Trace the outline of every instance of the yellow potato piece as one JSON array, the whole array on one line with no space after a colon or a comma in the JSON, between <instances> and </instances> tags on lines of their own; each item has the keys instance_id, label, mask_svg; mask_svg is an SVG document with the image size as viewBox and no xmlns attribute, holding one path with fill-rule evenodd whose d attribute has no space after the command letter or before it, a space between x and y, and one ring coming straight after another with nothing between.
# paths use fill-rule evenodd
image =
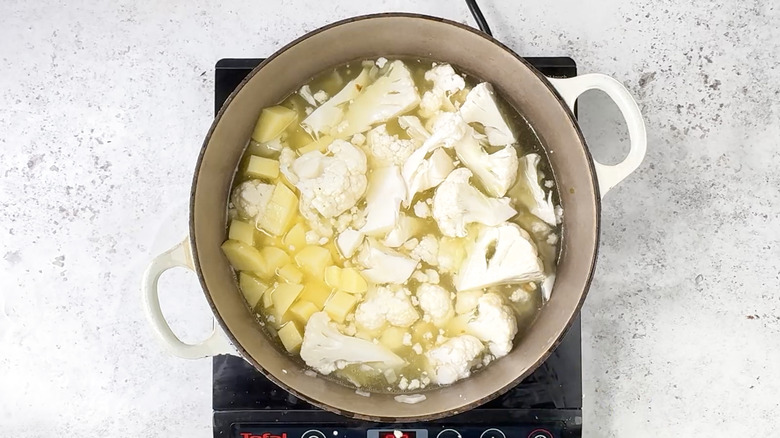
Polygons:
<instances>
[{"instance_id":1,"label":"yellow potato piece","mask_svg":"<svg viewBox=\"0 0 780 438\"><path fill-rule=\"evenodd\" d=\"M246 172L247 175L254 178L276 179L278 177L280 168L279 161L267 158L256 156L250 156Z\"/></svg>"},{"instance_id":2,"label":"yellow potato piece","mask_svg":"<svg viewBox=\"0 0 780 438\"><path fill-rule=\"evenodd\" d=\"M341 270L340 281L340 289L353 294L358 294L366 292L368 288L368 284L357 269L351 268L345 268Z\"/></svg>"},{"instance_id":3,"label":"yellow potato piece","mask_svg":"<svg viewBox=\"0 0 780 438\"><path fill-rule=\"evenodd\" d=\"M289 249L295 251L299 250L306 245L305 233L306 235L306 227L301 223L297 223L287 232L281 242Z\"/></svg>"},{"instance_id":4,"label":"yellow potato piece","mask_svg":"<svg viewBox=\"0 0 780 438\"><path fill-rule=\"evenodd\" d=\"M295 353L299 350L303 340L301 332L293 321L287 323L279 329L278 334L281 341L286 350L291 353Z\"/></svg>"},{"instance_id":5,"label":"yellow potato piece","mask_svg":"<svg viewBox=\"0 0 780 438\"><path fill-rule=\"evenodd\" d=\"M326 284L334 288L339 288L341 274L341 270L338 266L332 265L334 266L329 266L325 268L324 273L324 279Z\"/></svg>"},{"instance_id":6,"label":"yellow potato piece","mask_svg":"<svg viewBox=\"0 0 780 438\"><path fill-rule=\"evenodd\" d=\"M264 271L260 278L269 279L274 276L279 268L291 262L290 256L283 250L279 248L270 246L261 249L260 252L263 258Z\"/></svg>"},{"instance_id":7,"label":"yellow potato piece","mask_svg":"<svg viewBox=\"0 0 780 438\"><path fill-rule=\"evenodd\" d=\"M383 331L381 337L379 338L379 342L386 347L392 350L397 350L403 348L403 340L404 336L407 332L407 330L397 327L389 327Z\"/></svg>"},{"instance_id":8,"label":"yellow potato piece","mask_svg":"<svg viewBox=\"0 0 780 438\"><path fill-rule=\"evenodd\" d=\"M297 115L295 111L285 107L278 105L262 109L252 135L252 139L260 143L265 143L277 137L292 123L297 119Z\"/></svg>"},{"instance_id":9,"label":"yellow potato piece","mask_svg":"<svg viewBox=\"0 0 780 438\"><path fill-rule=\"evenodd\" d=\"M311 315L319 311L318 307L313 303L306 300L301 299L291 305L289 309L288 314L293 318L298 321L301 325L305 327ZM303 292L301 296L302 299Z\"/></svg>"},{"instance_id":10,"label":"yellow potato piece","mask_svg":"<svg viewBox=\"0 0 780 438\"><path fill-rule=\"evenodd\" d=\"M221 245L222 250L232 267L239 271L251 271L259 274L264 272L265 266L262 255L259 250L243 242L235 240L227 240Z\"/></svg>"},{"instance_id":11,"label":"yellow potato piece","mask_svg":"<svg viewBox=\"0 0 780 438\"><path fill-rule=\"evenodd\" d=\"M268 286L257 278L245 272L241 272L239 275L239 287L247 302L252 309L256 308L268 288Z\"/></svg>"},{"instance_id":12,"label":"yellow potato piece","mask_svg":"<svg viewBox=\"0 0 780 438\"><path fill-rule=\"evenodd\" d=\"M453 337L461 335L467 333L467 325L470 320L474 318L473 313L467 313L465 314L457 315L448 321L444 327L445 335L449 337Z\"/></svg>"},{"instance_id":13,"label":"yellow potato piece","mask_svg":"<svg viewBox=\"0 0 780 438\"><path fill-rule=\"evenodd\" d=\"M272 296L273 290L269 289L263 294L262 299L262 304L264 310L265 308L267 313L269 311L267 310L273 306Z\"/></svg>"},{"instance_id":14,"label":"yellow potato piece","mask_svg":"<svg viewBox=\"0 0 780 438\"><path fill-rule=\"evenodd\" d=\"M287 134L286 142L290 147L294 149L298 149L304 146L311 144L314 140L309 133L304 130L299 124L295 124L288 127L287 131L288 135Z\"/></svg>"},{"instance_id":15,"label":"yellow potato piece","mask_svg":"<svg viewBox=\"0 0 780 438\"><path fill-rule=\"evenodd\" d=\"M237 240L252 246L255 245L255 233L256 229L254 225L244 221L236 219L232 219L228 233L228 238L232 240Z\"/></svg>"},{"instance_id":16,"label":"yellow potato piece","mask_svg":"<svg viewBox=\"0 0 780 438\"><path fill-rule=\"evenodd\" d=\"M265 212L258 217L258 224L264 229L274 236L281 236L286 232L293 218L298 213L298 199L294 192L284 183L277 182L271 197L266 207Z\"/></svg>"},{"instance_id":17,"label":"yellow potato piece","mask_svg":"<svg viewBox=\"0 0 780 438\"><path fill-rule=\"evenodd\" d=\"M312 142L305 146L298 149L298 153L302 155L309 152L316 151L324 152L333 141L333 137L325 135L321 137L317 140Z\"/></svg>"},{"instance_id":18,"label":"yellow potato piece","mask_svg":"<svg viewBox=\"0 0 780 438\"><path fill-rule=\"evenodd\" d=\"M320 282L307 282L300 296L302 300L306 300L311 302L320 310L322 310L332 293L332 288Z\"/></svg>"},{"instance_id":19,"label":"yellow potato piece","mask_svg":"<svg viewBox=\"0 0 780 438\"><path fill-rule=\"evenodd\" d=\"M333 320L340 323L344 322L347 316L357 304L358 300L355 296L342 291L338 291L326 302L324 309Z\"/></svg>"},{"instance_id":20,"label":"yellow potato piece","mask_svg":"<svg viewBox=\"0 0 780 438\"><path fill-rule=\"evenodd\" d=\"M300 284L303 279L303 274L293 263L289 263L278 269L277 274L282 278L289 283L296 284Z\"/></svg>"},{"instance_id":21,"label":"yellow potato piece","mask_svg":"<svg viewBox=\"0 0 780 438\"><path fill-rule=\"evenodd\" d=\"M295 255L295 261L305 272L319 279L324 279L324 271L326 267L333 264L332 256L329 250L323 247L311 245L305 247Z\"/></svg>"},{"instance_id":22,"label":"yellow potato piece","mask_svg":"<svg viewBox=\"0 0 780 438\"><path fill-rule=\"evenodd\" d=\"M292 304L298 297L303 289L303 286L299 284L278 284L272 292L272 299L274 310L274 314L280 317L284 316Z\"/></svg>"}]
</instances>

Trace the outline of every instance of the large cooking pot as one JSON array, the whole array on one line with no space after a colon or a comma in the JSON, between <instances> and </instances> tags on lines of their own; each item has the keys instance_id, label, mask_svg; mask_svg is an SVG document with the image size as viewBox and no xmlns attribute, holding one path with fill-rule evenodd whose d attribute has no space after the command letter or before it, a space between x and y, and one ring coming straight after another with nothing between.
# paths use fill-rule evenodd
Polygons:
<instances>
[{"instance_id":1,"label":"large cooking pot","mask_svg":"<svg viewBox=\"0 0 780 438\"><path fill-rule=\"evenodd\" d=\"M580 309L591 281L598 248L600 220L600 197L637 168L645 155L646 135L640 111L627 90L615 80L602 75L586 75L569 79L548 79L501 43L482 33L455 22L426 16L394 13L356 17L318 29L289 44L255 68L228 99L211 126L197 162L191 191L188 239L153 260L144 277L144 301L151 324L172 353L185 358L203 357L234 351L226 337L238 353L279 386L314 405L350 417L386 422L436 419L471 409L500 395L529 375L554 350ZM237 166L262 108L277 103L316 74L349 61L380 56L422 57L451 63L465 72L491 84L513 107L520 108L541 139L560 191L561 204L564 210L561 251L553 293L534 325L519 339L511 353L470 377L449 386L422 391L427 398L415 404L397 402L392 394L372 394L369 399L332 380L305 373L306 368L275 346L260 326L237 288L236 277L219 247L226 238L228 197ZM156 282L162 272L177 265L195 270L218 323L212 336L201 344L187 345L174 335L161 313ZM582 92L599 88L613 99L627 121L631 149L624 161L611 167L593 161L572 112L573 103Z\"/></svg>"}]
</instances>

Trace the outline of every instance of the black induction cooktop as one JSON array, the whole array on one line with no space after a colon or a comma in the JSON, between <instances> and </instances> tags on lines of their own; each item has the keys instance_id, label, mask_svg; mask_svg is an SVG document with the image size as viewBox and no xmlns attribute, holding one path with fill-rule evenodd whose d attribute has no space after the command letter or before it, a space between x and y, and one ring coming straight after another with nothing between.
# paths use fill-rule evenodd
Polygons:
<instances>
[{"instance_id":1,"label":"black induction cooktop","mask_svg":"<svg viewBox=\"0 0 780 438\"><path fill-rule=\"evenodd\" d=\"M299 399L272 383L243 359L235 356L223 355L213 358L213 416L214 437L259 438L524 438L572 438L581 436L582 420L581 329L579 316L575 321L556 350L533 374L503 395L484 405L461 414L436 421L405 424L380 424L351 419L319 409ZM219 110L229 95L246 76L263 59L222 59L216 64L215 79L215 112ZM525 58L540 71L549 77L571 77L577 74L575 62L570 58L557 57L553 58Z\"/></svg>"}]
</instances>

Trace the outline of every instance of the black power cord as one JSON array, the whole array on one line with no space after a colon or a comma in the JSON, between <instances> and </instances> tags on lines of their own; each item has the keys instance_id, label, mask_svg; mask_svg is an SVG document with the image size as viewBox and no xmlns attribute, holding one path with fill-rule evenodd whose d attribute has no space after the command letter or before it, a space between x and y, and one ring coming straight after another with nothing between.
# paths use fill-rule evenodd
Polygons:
<instances>
[{"instance_id":1,"label":"black power cord","mask_svg":"<svg viewBox=\"0 0 780 438\"><path fill-rule=\"evenodd\" d=\"M492 33L485 19L485 18L475 0L466 0L466 3L476 22L479 29L483 32L492 37Z\"/></svg>"}]
</instances>

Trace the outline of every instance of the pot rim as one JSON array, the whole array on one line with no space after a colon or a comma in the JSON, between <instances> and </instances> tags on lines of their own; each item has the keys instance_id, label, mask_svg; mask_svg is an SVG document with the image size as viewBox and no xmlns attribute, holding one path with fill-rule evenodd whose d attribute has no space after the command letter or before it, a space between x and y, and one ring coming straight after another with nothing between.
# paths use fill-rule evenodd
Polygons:
<instances>
[{"instance_id":1,"label":"pot rim","mask_svg":"<svg viewBox=\"0 0 780 438\"><path fill-rule=\"evenodd\" d=\"M232 344L245 360L273 383L296 397L324 410L349 418L378 422L430 421L447 417L471 410L504 394L516 386L547 360L550 355L555 351L579 314L592 282L600 243L601 213L601 195L593 159L582 132L572 111L555 87L550 83L546 77L521 56L490 35L462 23L447 19L423 14L400 12L388 12L362 15L344 19L328 24L306 33L287 44L265 59L248 74L230 94L216 115L205 137L196 161L190 193L189 210L189 240L193 263L203 293L216 320ZM547 351L540 355L538 360L523 373L500 389L462 407L423 416L398 418L392 417L370 416L341 410L302 394L293 388L283 384L252 357L237 340L225 323L222 315L218 312L209 292L200 265L194 223L194 212L195 194L200 170L206 150L216 127L220 122L226 109L241 90L260 70L290 48L311 37L335 27L359 21L398 17L432 21L447 24L476 35L491 42L523 64L547 87L564 110L577 135L584 150L595 197L595 237L592 257L583 291L573 313L564 326L560 334Z\"/></svg>"}]
</instances>

